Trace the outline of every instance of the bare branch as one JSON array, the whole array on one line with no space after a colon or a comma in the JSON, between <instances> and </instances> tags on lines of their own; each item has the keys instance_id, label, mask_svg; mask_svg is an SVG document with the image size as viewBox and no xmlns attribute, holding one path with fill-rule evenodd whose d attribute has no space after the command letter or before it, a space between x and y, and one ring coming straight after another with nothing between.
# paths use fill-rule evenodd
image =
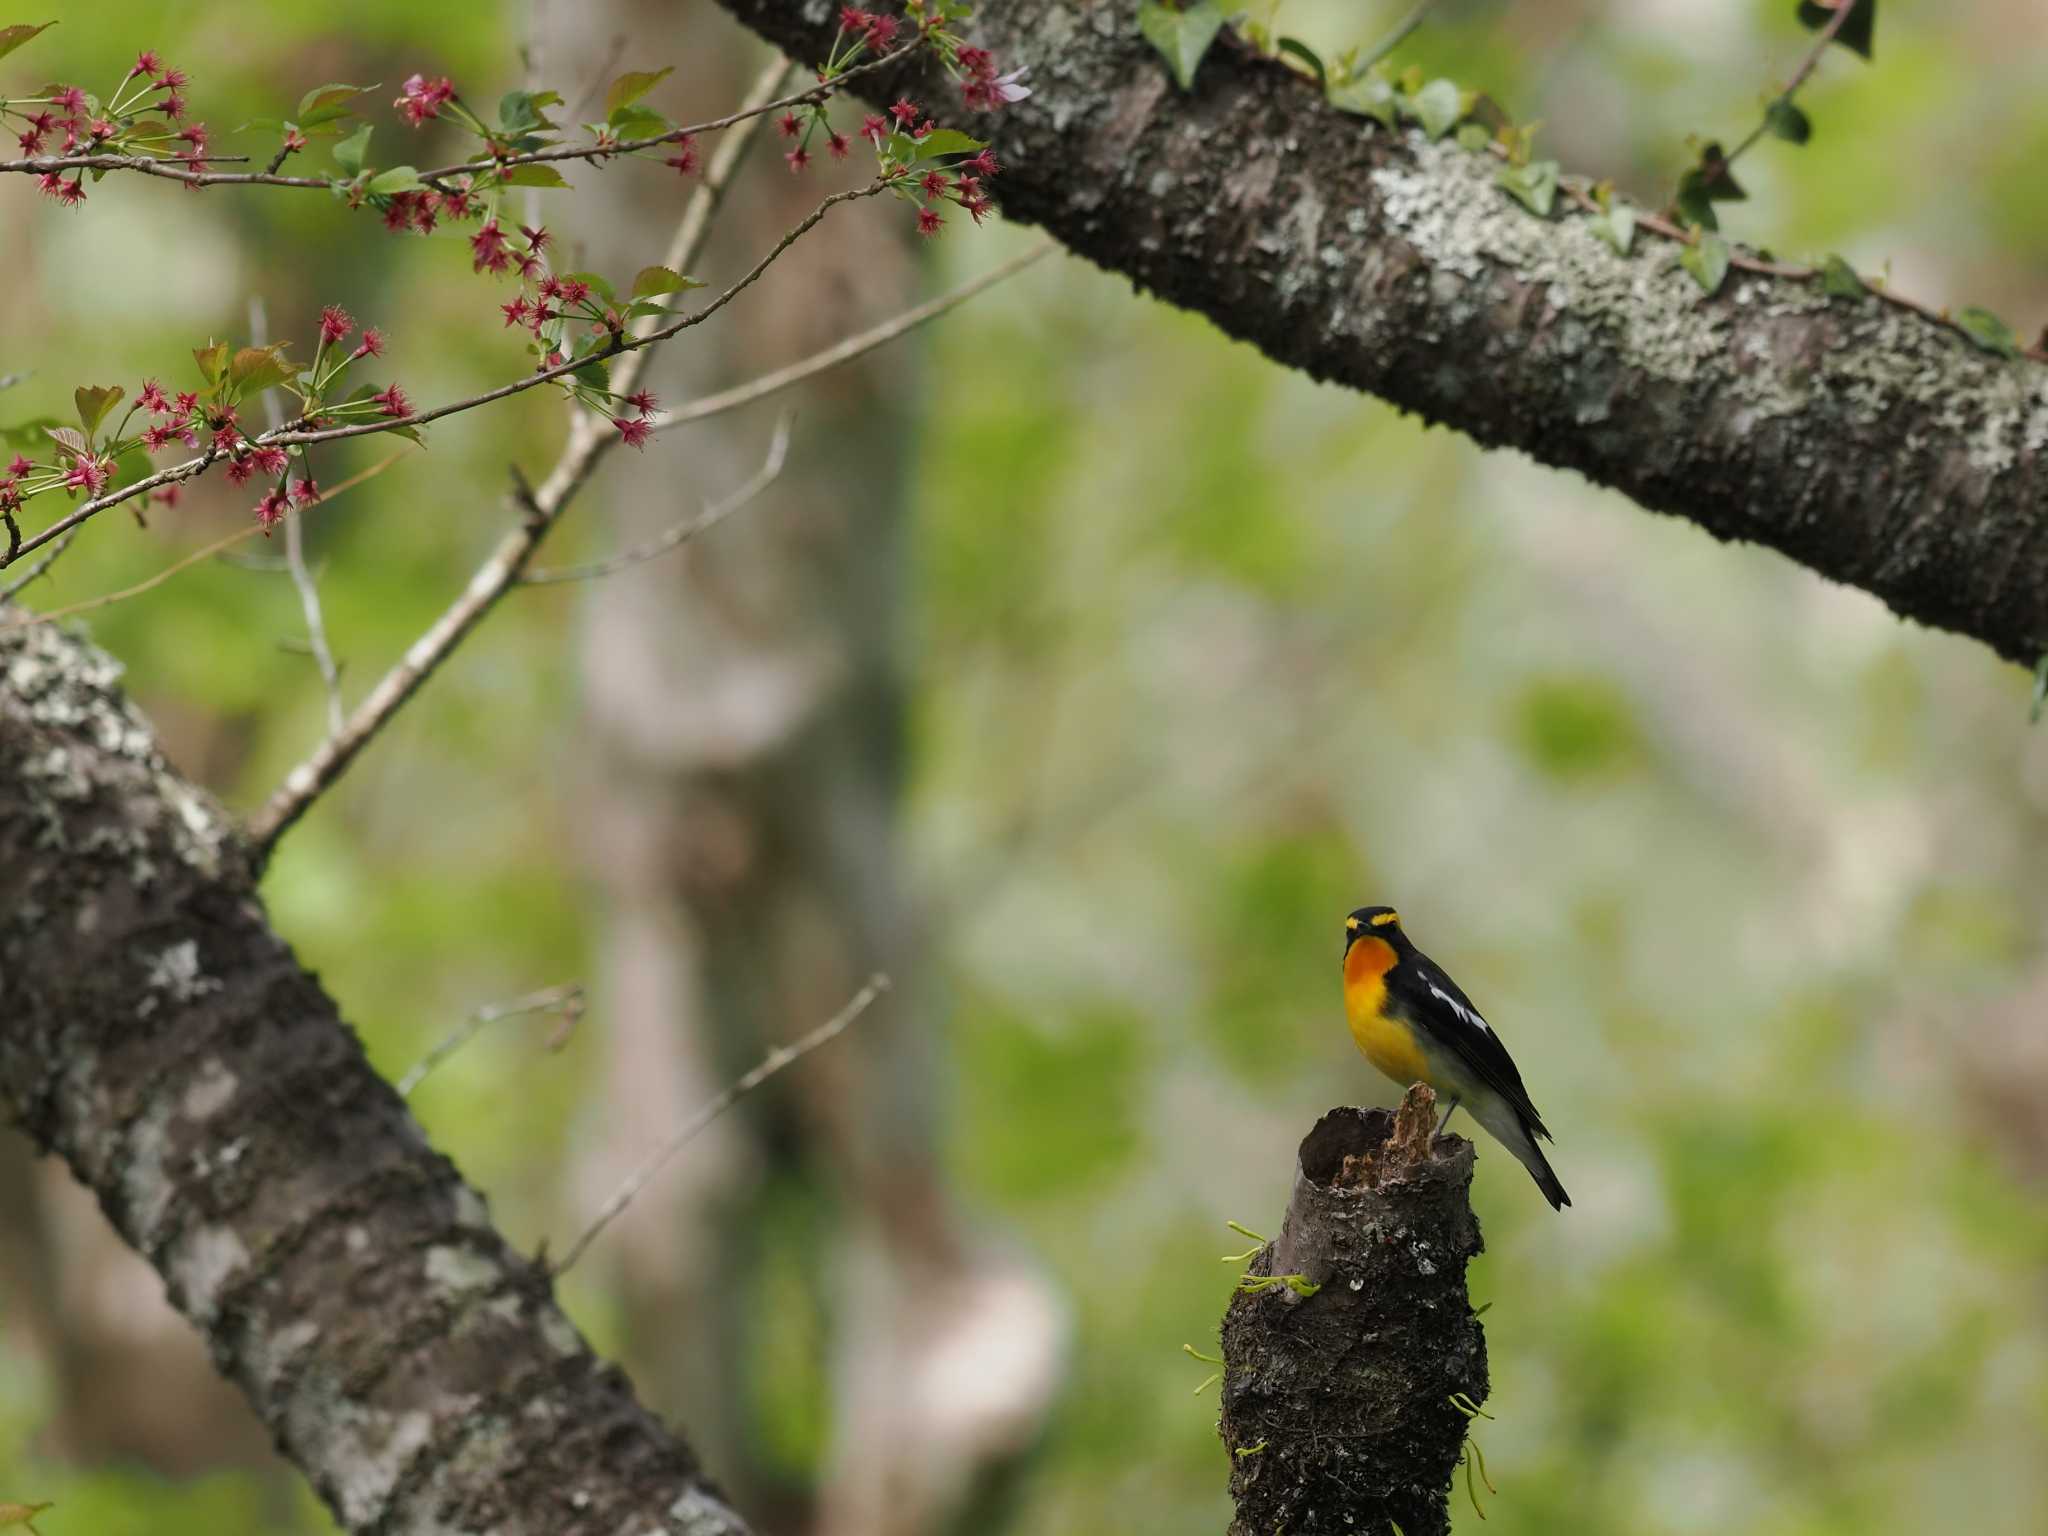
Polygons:
<instances>
[{"instance_id":1,"label":"bare branch","mask_svg":"<svg viewBox=\"0 0 2048 1536\"><path fill-rule=\"evenodd\" d=\"M1040 260L1057 247L1057 242L1045 241L971 281L817 353L758 378L666 412L655 430L663 431L737 409L855 359L939 317Z\"/></svg>"},{"instance_id":2,"label":"bare branch","mask_svg":"<svg viewBox=\"0 0 2048 1536\"><path fill-rule=\"evenodd\" d=\"M347 721L288 776L251 821L248 830L259 864L267 860L279 836L296 821L507 591L520 580L538 545L618 438L608 425L580 412L573 417L569 441L538 492L529 488L514 469L514 504L522 514L518 525L504 536L458 598L373 689ZM683 216L681 229L691 237L674 243L686 258L693 256L709 227L709 219L760 116L755 113L741 132L726 140ZM694 323L744 288L836 201L847 201L849 194L836 194L789 234L715 304L647 337L632 336L626 344L641 347ZM755 92L764 96L781 76L781 63L755 83Z\"/></svg>"},{"instance_id":3,"label":"bare branch","mask_svg":"<svg viewBox=\"0 0 2048 1536\"><path fill-rule=\"evenodd\" d=\"M443 1063L485 1027L503 1019L537 1013L562 1014L563 1022L547 1043L548 1050L559 1050L585 1011L585 990L581 983L570 983L534 992L473 1011L464 1022L435 1045L427 1054L401 1077L395 1086L400 1098L408 1097L434 1069Z\"/></svg>"},{"instance_id":4,"label":"bare branch","mask_svg":"<svg viewBox=\"0 0 2048 1536\"><path fill-rule=\"evenodd\" d=\"M259 525L251 524L189 553L153 575L127 587L67 605L22 616L7 623L0 623L0 634L11 628L46 623L105 607L148 592L184 570L264 533ZM404 454L402 449L326 490L319 505L324 509L346 492L394 465ZM72 530L53 552L12 586L0 592L0 600L8 597L35 579L64 551L78 530Z\"/></svg>"},{"instance_id":5,"label":"bare branch","mask_svg":"<svg viewBox=\"0 0 2048 1536\"><path fill-rule=\"evenodd\" d=\"M317 664L325 691L330 735L342 729L344 715L338 668L327 639L317 585L305 562L301 516L296 510L285 517L286 566L299 596L307 630L307 644ZM267 344L267 318L261 297L250 298L251 345L260 348ZM284 425L277 388L273 387L262 392L266 413L272 431Z\"/></svg>"},{"instance_id":6,"label":"bare branch","mask_svg":"<svg viewBox=\"0 0 2048 1536\"><path fill-rule=\"evenodd\" d=\"M785 461L792 418L787 415L778 420L766 459L749 480L722 501L707 505L699 514L669 528L654 539L598 562L530 571L521 579L525 585L545 585L600 578L665 555L747 506L779 477Z\"/></svg>"},{"instance_id":7,"label":"bare branch","mask_svg":"<svg viewBox=\"0 0 2048 1536\"><path fill-rule=\"evenodd\" d=\"M877 972L839 1013L797 1040L774 1050L739 1080L707 1102L622 1183L560 1261L549 1268L550 1276L559 1276L572 1267L602 1231L619 1215L678 1151L741 1099L788 1066L835 1038L854 1022L890 985L889 977Z\"/></svg>"},{"instance_id":8,"label":"bare branch","mask_svg":"<svg viewBox=\"0 0 2048 1536\"><path fill-rule=\"evenodd\" d=\"M8 602L23 590L46 573L66 551L76 536L77 530L73 529L65 534L48 554L21 576L4 587L0 587L0 603Z\"/></svg>"}]
</instances>

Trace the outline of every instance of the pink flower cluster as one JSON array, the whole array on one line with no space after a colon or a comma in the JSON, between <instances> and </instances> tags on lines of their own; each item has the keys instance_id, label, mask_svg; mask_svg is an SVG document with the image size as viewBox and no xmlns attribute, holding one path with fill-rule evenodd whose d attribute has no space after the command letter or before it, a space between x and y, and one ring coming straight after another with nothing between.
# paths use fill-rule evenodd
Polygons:
<instances>
[{"instance_id":1,"label":"pink flower cluster","mask_svg":"<svg viewBox=\"0 0 2048 1536\"><path fill-rule=\"evenodd\" d=\"M454 100L457 94L448 76L432 80L416 72L404 82L402 93L393 103L416 129L426 121L438 117L440 107Z\"/></svg>"},{"instance_id":2,"label":"pink flower cluster","mask_svg":"<svg viewBox=\"0 0 2048 1536\"><path fill-rule=\"evenodd\" d=\"M203 123L183 123L187 107L181 91L190 78L181 70L165 67L154 50L141 51L112 102L99 110L80 86L58 84L48 88L48 94L23 104L39 108L33 112L0 103L0 116L18 119L17 142L24 156L69 156L102 152L143 152L174 160L192 172L204 171L208 131ZM41 193L69 206L85 200L82 169L67 177L55 169L37 176ZM138 124L135 119L159 114L163 123ZM148 99L160 91L162 99Z\"/></svg>"},{"instance_id":3,"label":"pink flower cluster","mask_svg":"<svg viewBox=\"0 0 2048 1536\"><path fill-rule=\"evenodd\" d=\"M1028 98L1033 92L1021 83L1028 70L1028 65L999 75L995 59L990 51L979 47L963 46L957 50L955 58L961 72L961 86L964 104L971 109L992 110Z\"/></svg>"}]
</instances>

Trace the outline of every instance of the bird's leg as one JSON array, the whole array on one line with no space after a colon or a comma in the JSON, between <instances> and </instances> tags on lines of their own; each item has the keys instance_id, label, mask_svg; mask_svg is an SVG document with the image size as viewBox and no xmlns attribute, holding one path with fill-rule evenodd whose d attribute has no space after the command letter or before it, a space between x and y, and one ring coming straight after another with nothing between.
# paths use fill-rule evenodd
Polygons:
<instances>
[{"instance_id":1,"label":"bird's leg","mask_svg":"<svg viewBox=\"0 0 2048 1536\"><path fill-rule=\"evenodd\" d=\"M1453 1098L1450 1102L1442 1121L1437 1128L1436 1135L1440 1136L1444 1134L1451 1118L1459 1106L1459 1100Z\"/></svg>"}]
</instances>

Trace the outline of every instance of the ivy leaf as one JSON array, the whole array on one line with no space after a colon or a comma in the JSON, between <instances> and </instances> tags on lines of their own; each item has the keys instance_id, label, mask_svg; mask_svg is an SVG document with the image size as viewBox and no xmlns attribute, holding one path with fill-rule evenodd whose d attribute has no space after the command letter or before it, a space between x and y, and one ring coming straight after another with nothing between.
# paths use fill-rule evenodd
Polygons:
<instances>
[{"instance_id":1,"label":"ivy leaf","mask_svg":"<svg viewBox=\"0 0 2048 1536\"><path fill-rule=\"evenodd\" d=\"M1797 11L1798 21L1810 31L1819 31L1831 23L1840 4L1850 4L1853 8L1835 35L1833 41L1852 50L1867 60L1873 56L1873 35L1876 0L1800 0Z\"/></svg>"},{"instance_id":2,"label":"ivy leaf","mask_svg":"<svg viewBox=\"0 0 2048 1536\"><path fill-rule=\"evenodd\" d=\"M640 100L672 72L673 65L656 71L636 71L625 73L613 80L607 90L605 104L607 115Z\"/></svg>"},{"instance_id":3,"label":"ivy leaf","mask_svg":"<svg viewBox=\"0 0 2048 1536\"><path fill-rule=\"evenodd\" d=\"M1283 37L1278 40L1278 51L1283 54L1290 54L1303 60L1312 70L1319 88L1327 92L1328 76L1322 60L1307 44L1293 37Z\"/></svg>"},{"instance_id":4,"label":"ivy leaf","mask_svg":"<svg viewBox=\"0 0 2048 1536\"><path fill-rule=\"evenodd\" d=\"M1492 141L1492 135L1482 123L1468 121L1459 126L1456 136L1456 141L1460 147L1469 152L1475 153L1484 151Z\"/></svg>"},{"instance_id":5,"label":"ivy leaf","mask_svg":"<svg viewBox=\"0 0 2048 1536\"><path fill-rule=\"evenodd\" d=\"M671 268L656 265L645 267L638 272L631 287L631 296L636 299L691 290L705 286L702 281L679 274Z\"/></svg>"},{"instance_id":6,"label":"ivy leaf","mask_svg":"<svg viewBox=\"0 0 2048 1536\"><path fill-rule=\"evenodd\" d=\"M2019 357L2020 348L2016 334L2002 318L1987 309L1973 306L1962 310L1954 316L1954 323L1973 343L1984 350L2006 358Z\"/></svg>"},{"instance_id":7,"label":"ivy leaf","mask_svg":"<svg viewBox=\"0 0 2048 1536\"><path fill-rule=\"evenodd\" d=\"M1553 207L1558 183L1559 165L1554 159L1504 168L1496 174L1496 183L1539 217L1548 217Z\"/></svg>"},{"instance_id":8,"label":"ivy leaf","mask_svg":"<svg viewBox=\"0 0 2048 1536\"><path fill-rule=\"evenodd\" d=\"M1766 112L1766 126L1776 137L1796 145L1803 145L1810 141L1812 130L1811 123L1806 113L1787 98L1781 97L1771 102Z\"/></svg>"},{"instance_id":9,"label":"ivy leaf","mask_svg":"<svg viewBox=\"0 0 2048 1536\"><path fill-rule=\"evenodd\" d=\"M1636 216L1632 207L1616 202L1600 217L1593 220L1591 226L1594 234L1610 245L1618 255L1625 257L1630 254L1636 227Z\"/></svg>"},{"instance_id":10,"label":"ivy leaf","mask_svg":"<svg viewBox=\"0 0 2048 1536\"><path fill-rule=\"evenodd\" d=\"M1370 73L1327 91L1325 100L1334 108L1349 114L1370 118L1391 129L1397 124L1396 94L1390 83L1376 74Z\"/></svg>"},{"instance_id":11,"label":"ivy leaf","mask_svg":"<svg viewBox=\"0 0 2048 1536\"><path fill-rule=\"evenodd\" d=\"M1821 273L1823 292L1830 298L1859 299L1867 292L1866 286L1850 264L1838 254L1830 254L1823 265Z\"/></svg>"},{"instance_id":12,"label":"ivy leaf","mask_svg":"<svg viewBox=\"0 0 2048 1536\"><path fill-rule=\"evenodd\" d=\"M545 164L528 164L515 167L503 175L501 185L541 188L567 188L571 185L553 166Z\"/></svg>"},{"instance_id":13,"label":"ivy leaf","mask_svg":"<svg viewBox=\"0 0 2048 1536\"><path fill-rule=\"evenodd\" d=\"M416 168L406 165L391 168L375 176L368 184L368 189L371 193L388 195L417 189L421 184Z\"/></svg>"},{"instance_id":14,"label":"ivy leaf","mask_svg":"<svg viewBox=\"0 0 2048 1536\"><path fill-rule=\"evenodd\" d=\"M1446 78L1439 78L1430 82L1410 98L1410 105L1418 122L1432 141L1440 139L1455 126L1463 114L1463 95L1456 83Z\"/></svg>"},{"instance_id":15,"label":"ivy leaf","mask_svg":"<svg viewBox=\"0 0 2048 1536\"><path fill-rule=\"evenodd\" d=\"M1184 91L1191 89L1195 73L1227 18L1218 0L1198 0L1180 10L1158 0L1142 0L1139 11L1140 32L1168 64L1178 86Z\"/></svg>"},{"instance_id":16,"label":"ivy leaf","mask_svg":"<svg viewBox=\"0 0 2048 1536\"><path fill-rule=\"evenodd\" d=\"M35 25L18 24L0 28L0 58L14 51L32 39L42 31L57 23L53 21Z\"/></svg>"},{"instance_id":17,"label":"ivy leaf","mask_svg":"<svg viewBox=\"0 0 2048 1536\"><path fill-rule=\"evenodd\" d=\"M125 396L122 386L80 386L74 392L74 400L79 421L88 438L92 436L116 403Z\"/></svg>"},{"instance_id":18,"label":"ivy leaf","mask_svg":"<svg viewBox=\"0 0 2048 1536\"><path fill-rule=\"evenodd\" d=\"M1723 236L1708 230L1701 230L1693 243L1680 252L1680 264L1691 274L1707 296L1715 294L1725 280L1730 264L1730 248Z\"/></svg>"},{"instance_id":19,"label":"ivy leaf","mask_svg":"<svg viewBox=\"0 0 2048 1536\"><path fill-rule=\"evenodd\" d=\"M332 152L335 164L352 179L363 171L372 132L372 125L366 123L346 139L335 145Z\"/></svg>"}]
</instances>

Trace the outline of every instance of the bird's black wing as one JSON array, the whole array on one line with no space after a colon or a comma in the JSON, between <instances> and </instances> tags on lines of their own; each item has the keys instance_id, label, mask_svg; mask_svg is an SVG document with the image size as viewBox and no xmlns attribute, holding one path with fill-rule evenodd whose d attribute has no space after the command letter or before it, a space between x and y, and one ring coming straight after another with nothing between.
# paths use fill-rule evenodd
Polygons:
<instances>
[{"instance_id":1,"label":"bird's black wing","mask_svg":"<svg viewBox=\"0 0 2048 1536\"><path fill-rule=\"evenodd\" d=\"M1462 990L1433 962L1417 950L1387 975L1389 996L1401 1002L1435 1037L1453 1049L1482 1080L1501 1094L1524 1120L1533 1134L1551 1139L1504 1044Z\"/></svg>"}]
</instances>

